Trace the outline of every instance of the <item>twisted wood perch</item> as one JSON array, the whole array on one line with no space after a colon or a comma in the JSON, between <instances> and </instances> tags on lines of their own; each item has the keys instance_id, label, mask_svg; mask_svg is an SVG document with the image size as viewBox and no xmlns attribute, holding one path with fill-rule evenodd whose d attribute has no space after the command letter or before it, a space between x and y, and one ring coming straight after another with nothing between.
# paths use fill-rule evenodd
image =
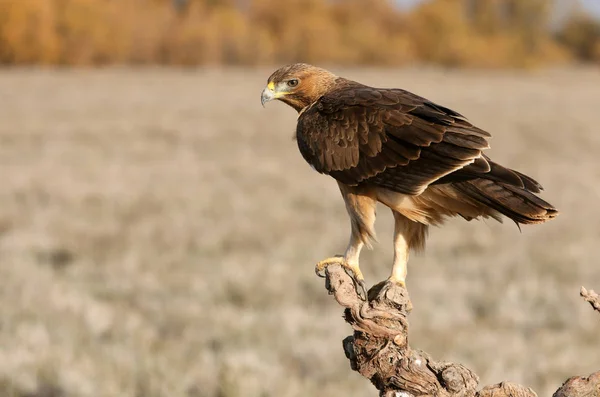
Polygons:
<instances>
[{"instance_id":1,"label":"twisted wood perch","mask_svg":"<svg viewBox=\"0 0 600 397\"><path fill-rule=\"evenodd\" d=\"M345 307L344 318L354 328L354 334L344 339L343 347L352 369L369 379L379 391L381 397L537 397L536 393L531 389L514 383L504 382L478 390L479 378L474 372L460 364L436 361L425 352L411 348L408 342L408 325L407 317L412 308L408 292L405 288L398 286L383 289L383 283L379 283L370 289L368 301L364 301L357 295L354 280L340 265L329 265L325 272L326 287L340 305ZM600 397L600 371L586 377L573 377L566 381L561 388L554 393L553 397ZM600 299L596 293L582 289L581 295L600 313Z\"/></svg>"}]
</instances>

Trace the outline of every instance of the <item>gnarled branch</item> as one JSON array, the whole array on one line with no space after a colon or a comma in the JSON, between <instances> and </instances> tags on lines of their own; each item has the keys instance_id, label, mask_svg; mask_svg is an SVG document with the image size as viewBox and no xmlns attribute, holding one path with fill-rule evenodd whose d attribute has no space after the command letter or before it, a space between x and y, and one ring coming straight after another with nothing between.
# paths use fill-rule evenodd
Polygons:
<instances>
[{"instance_id":1,"label":"gnarled branch","mask_svg":"<svg viewBox=\"0 0 600 397\"><path fill-rule=\"evenodd\" d=\"M593 290L588 291L585 287L581 287L580 295L597 311L600 312L600 296Z\"/></svg>"},{"instance_id":2,"label":"gnarled branch","mask_svg":"<svg viewBox=\"0 0 600 397\"><path fill-rule=\"evenodd\" d=\"M408 315L413 308L407 290L399 285L385 288L382 282L370 289L368 301L363 301L356 293L354 279L339 265L330 265L326 270L326 287L340 305L345 308L344 318L354 328L354 334L344 339L343 347L352 369L369 379L384 397L537 397L536 393L531 389L517 384L506 382L478 389L479 379L475 373L461 364L436 361L427 353L411 348L408 341ZM586 378L576 377L570 379L555 393L553 397L600 397L600 371ZM599 310L598 296L582 288L582 293L595 309Z\"/></svg>"}]
</instances>

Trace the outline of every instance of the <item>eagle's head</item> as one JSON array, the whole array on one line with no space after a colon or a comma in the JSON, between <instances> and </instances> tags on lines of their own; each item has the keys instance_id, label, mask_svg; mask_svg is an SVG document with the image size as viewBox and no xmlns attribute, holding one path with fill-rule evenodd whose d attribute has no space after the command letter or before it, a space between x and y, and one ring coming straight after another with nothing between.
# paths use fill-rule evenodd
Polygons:
<instances>
[{"instance_id":1,"label":"eagle's head","mask_svg":"<svg viewBox=\"0 0 600 397\"><path fill-rule=\"evenodd\" d=\"M266 88L262 92L261 99L262 105L274 99L282 101L295 109L299 112L316 101L332 87L335 83L337 76L327 70L303 63L297 63L282 67L276 71L269 77Z\"/></svg>"}]
</instances>

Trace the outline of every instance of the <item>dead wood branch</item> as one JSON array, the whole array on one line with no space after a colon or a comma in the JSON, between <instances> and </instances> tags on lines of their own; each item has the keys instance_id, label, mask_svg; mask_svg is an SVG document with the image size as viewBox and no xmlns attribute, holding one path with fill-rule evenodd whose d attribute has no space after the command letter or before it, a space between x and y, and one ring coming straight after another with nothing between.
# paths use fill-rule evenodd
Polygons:
<instances>
[{"instance_id":1,"label":"dead wood branch","mask_svg":"<svg viewBox=\"0 0 600 397\"><path fill-rule=\"evenodd\" d=\"M592 374L588 377L573 377L567 380L553 395L553 397L596 397L600 396L600 371Z\"/></svg>"},{"instance_id":2,"label":"dead wood branch","mask_svg":"<svg viewBox=\"0 0 600 397\"><path fill-rule=\"evenodd\" d=\"M364 301L357 295L354 281L340 265L330 265L326 270L326 287L340 305L345 308L344 318L354 328L354 334L344 339L343 347L352 369L369 379L383 397L537 397L536 393L529 388L517 384L506 382L485 387L478 391L479 378L474 372L460 364L436 361L425 352L411 348L408 342L408 325L407 317L411 310L412 306L407 290L399 286L384 287L383 282L371 288L368 301ZM552 397L600 397L600 371L586 378L576 377L569 379Z\"/></svg>"},{"instance_id":3,"label":"dead wood branch","mask_svg":"<svg viewBox=\"0 0 600 397\"><path fill-rule=\"evenodd\" d=\"M593 290L588 291L585 287L581 287L580 295L597 311L600 312L600 295L599 295Z\"/></svg>"}]
</instances>

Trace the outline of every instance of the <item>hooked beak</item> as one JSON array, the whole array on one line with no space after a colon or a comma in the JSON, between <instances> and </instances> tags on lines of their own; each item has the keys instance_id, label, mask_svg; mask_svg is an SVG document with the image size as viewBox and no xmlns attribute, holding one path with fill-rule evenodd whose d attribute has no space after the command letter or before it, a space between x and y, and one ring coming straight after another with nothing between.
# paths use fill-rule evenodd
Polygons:
<instances>
[{"instance_id":1,"label":"hooked beak","mask_svg":"<svg viewBox=\"0 0 600 397\"><path fill-rule=\"evenodd\" d=\"M265 88L262 92L261 97L261 103L264 108L265 104L270 101L276 98L275 92L274 90L274 86L273 82L270 82Z\"/></svg>"}]
</instances>

